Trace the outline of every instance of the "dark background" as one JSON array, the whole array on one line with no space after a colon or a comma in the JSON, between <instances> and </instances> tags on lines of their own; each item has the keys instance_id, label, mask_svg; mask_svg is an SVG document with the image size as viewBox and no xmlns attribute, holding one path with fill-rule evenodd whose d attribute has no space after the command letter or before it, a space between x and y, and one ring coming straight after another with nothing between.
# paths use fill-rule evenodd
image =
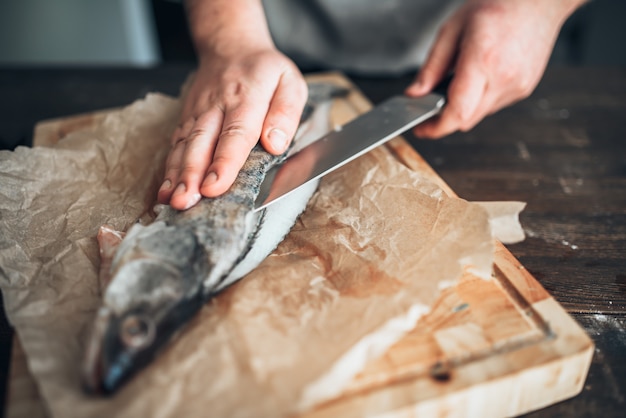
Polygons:
<instances>
[{"instance_id":1,"label":"dark background","mask_svg":"<svg viewBox=\"0 0 626 418\"><path fill-rule=\"evenodd\" d=\"M594 0L581 7L568 19L562 30L551 60L551 65L626 65L626 2L622 0ZM163 61L168 62L193 61L195 58L188 34L184 14L180 3L162 0L152 0L152 4Z\"/></svg>"},{"instance_id":2,"label":"dark background","mask_svg":"<svg viewBox=\"0 0 626 418\"><path fill-rule=\"evenodd\" d=\"M588 3L575 12L565 24L555 46L549 65L554 66L626 66L626 0L596 0ZM182 66L191 68L196 62L194 51L189 36L183 8L180 1L172 0L150 0L148 8L154 24L160 57L157 65ZM52 114L42 112L34 102L31 96L21 102L15 103L8 114L0 115L0 149L13 149L19 145L30 145L32 140L32 127L38 121L46 118L64 116L63 114ZM31 69L68 67L58 63L50 64L14 61L9 63L8 68L18 68ZM90 100L96 111L99 98L89 97L86 93L85 100ZM0 94L11 87L9 79L5 85L0 84ZM89 62L80 62L78 66L73 64L68 65L80 68L90 67ZM108 64L103 68L114 68L120 64ZM0 47L0 70L3 52ZM59 102L63 101L63 96L56 98ZM57 92L62 95L63 89Z\"/></svg>"}]
</instances>

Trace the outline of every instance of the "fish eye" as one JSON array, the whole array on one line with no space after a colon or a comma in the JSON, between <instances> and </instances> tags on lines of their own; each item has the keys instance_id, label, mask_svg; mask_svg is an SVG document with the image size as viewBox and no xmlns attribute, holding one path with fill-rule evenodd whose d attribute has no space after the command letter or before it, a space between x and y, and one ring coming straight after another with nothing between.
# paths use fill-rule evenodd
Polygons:
<instances>
[{"instance_id":1,"label":"fish eye","mask_svg":"<svg viewBox=\"0 0 626 418\"><path fill-rule=\"evenodd\" d=\"M120 338L126 347L139 349L148 345L153 341L155 333L155 328L154 324L150 319L143 316L135 315L129 315L122 321L120 329Z\"/></svg>"}]
</instances>

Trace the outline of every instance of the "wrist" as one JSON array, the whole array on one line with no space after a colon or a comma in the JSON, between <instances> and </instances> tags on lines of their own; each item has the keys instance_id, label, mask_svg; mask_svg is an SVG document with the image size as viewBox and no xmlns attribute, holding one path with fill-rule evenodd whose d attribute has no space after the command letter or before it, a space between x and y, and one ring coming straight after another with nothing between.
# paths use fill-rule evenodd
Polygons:
<instances>
[{"instance_id":1,"label":"wrist","mask_svg":"<svg viewBox=\"0 0 626 418\"><path fill-rule=\"evenodd\" d=\"M213 0L209 1L197 0L186 0L187 13L191 35L195 48L200 60L207 58L227 58L255 53L255 52L275 49L266 21L261 0Z\"/></svg>"}]
</instances>

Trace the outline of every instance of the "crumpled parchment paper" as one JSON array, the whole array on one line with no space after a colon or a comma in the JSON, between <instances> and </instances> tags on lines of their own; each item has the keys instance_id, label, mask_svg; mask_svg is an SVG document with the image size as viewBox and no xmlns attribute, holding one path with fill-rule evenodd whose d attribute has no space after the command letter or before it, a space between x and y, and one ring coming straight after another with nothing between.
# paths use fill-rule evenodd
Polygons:
<instances>
[{"instance_id":1,"label":"crumpled parchment paper","mask_svg":"<svg viewBox=\"0 0 626 418\"><path fill-rule=\"evenodd\" d=\"M409 331L434 302L440 288L454 283L465 268L486 278L490 277L494 248L489 214L481 205L446 196L440 189L400 163L384 148L378 148L327 177L288 236L255 271L207 303L176 340L154 363L134 378L111 399L86 396L80 386L80 363L89 328L101 297L97 279L99 260L96 236L99 226L105 223L123 231L138 218L149 219L179 107L177 100L153 93L145 99L107 116L96 128L70 134L53 147L0 152L0 282L7 314L22 342L32 372L52 417L114 416L285 416L336 396L368 360L379 355ZM503 222L506 229L520 230L515 219L522 207L518 204L504 204L506 217L513 213L514 222Z\"/></svg>"}]
</instances>

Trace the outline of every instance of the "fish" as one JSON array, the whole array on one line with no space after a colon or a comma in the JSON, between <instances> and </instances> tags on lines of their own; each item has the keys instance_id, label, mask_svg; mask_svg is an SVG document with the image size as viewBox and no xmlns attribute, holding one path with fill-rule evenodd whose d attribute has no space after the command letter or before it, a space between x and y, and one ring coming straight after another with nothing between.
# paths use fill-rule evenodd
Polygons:
<instances>
[{"instance_id":1,"label":"fish","mask_svg":"<svg viewBox=\"0 0 626 418\"><path fill-rule=\"evenodd\" d=\"M333 99L348 93L347 89L326 83L310 83L308 99L291 149L279 156L270 155L258 143L252 150L230 189L217 198L203 198L193 207L181 212L166 205L156 206L157 218L147 226L136 222L124 235L103 226L98 237L101 247L102 281L103 294L101 306L97 310L86 345L82 369L82 384L87 392L93 394L112 394L153 361L156 356L170 344L189 321L207 301L257 267L287 235L317 188L317 183L312 183L261 211L254 211L254 203L261 183L269 169L283 161L294 149L317 139L330 130L330 107Z\"/></svg>"}]
</instances>

